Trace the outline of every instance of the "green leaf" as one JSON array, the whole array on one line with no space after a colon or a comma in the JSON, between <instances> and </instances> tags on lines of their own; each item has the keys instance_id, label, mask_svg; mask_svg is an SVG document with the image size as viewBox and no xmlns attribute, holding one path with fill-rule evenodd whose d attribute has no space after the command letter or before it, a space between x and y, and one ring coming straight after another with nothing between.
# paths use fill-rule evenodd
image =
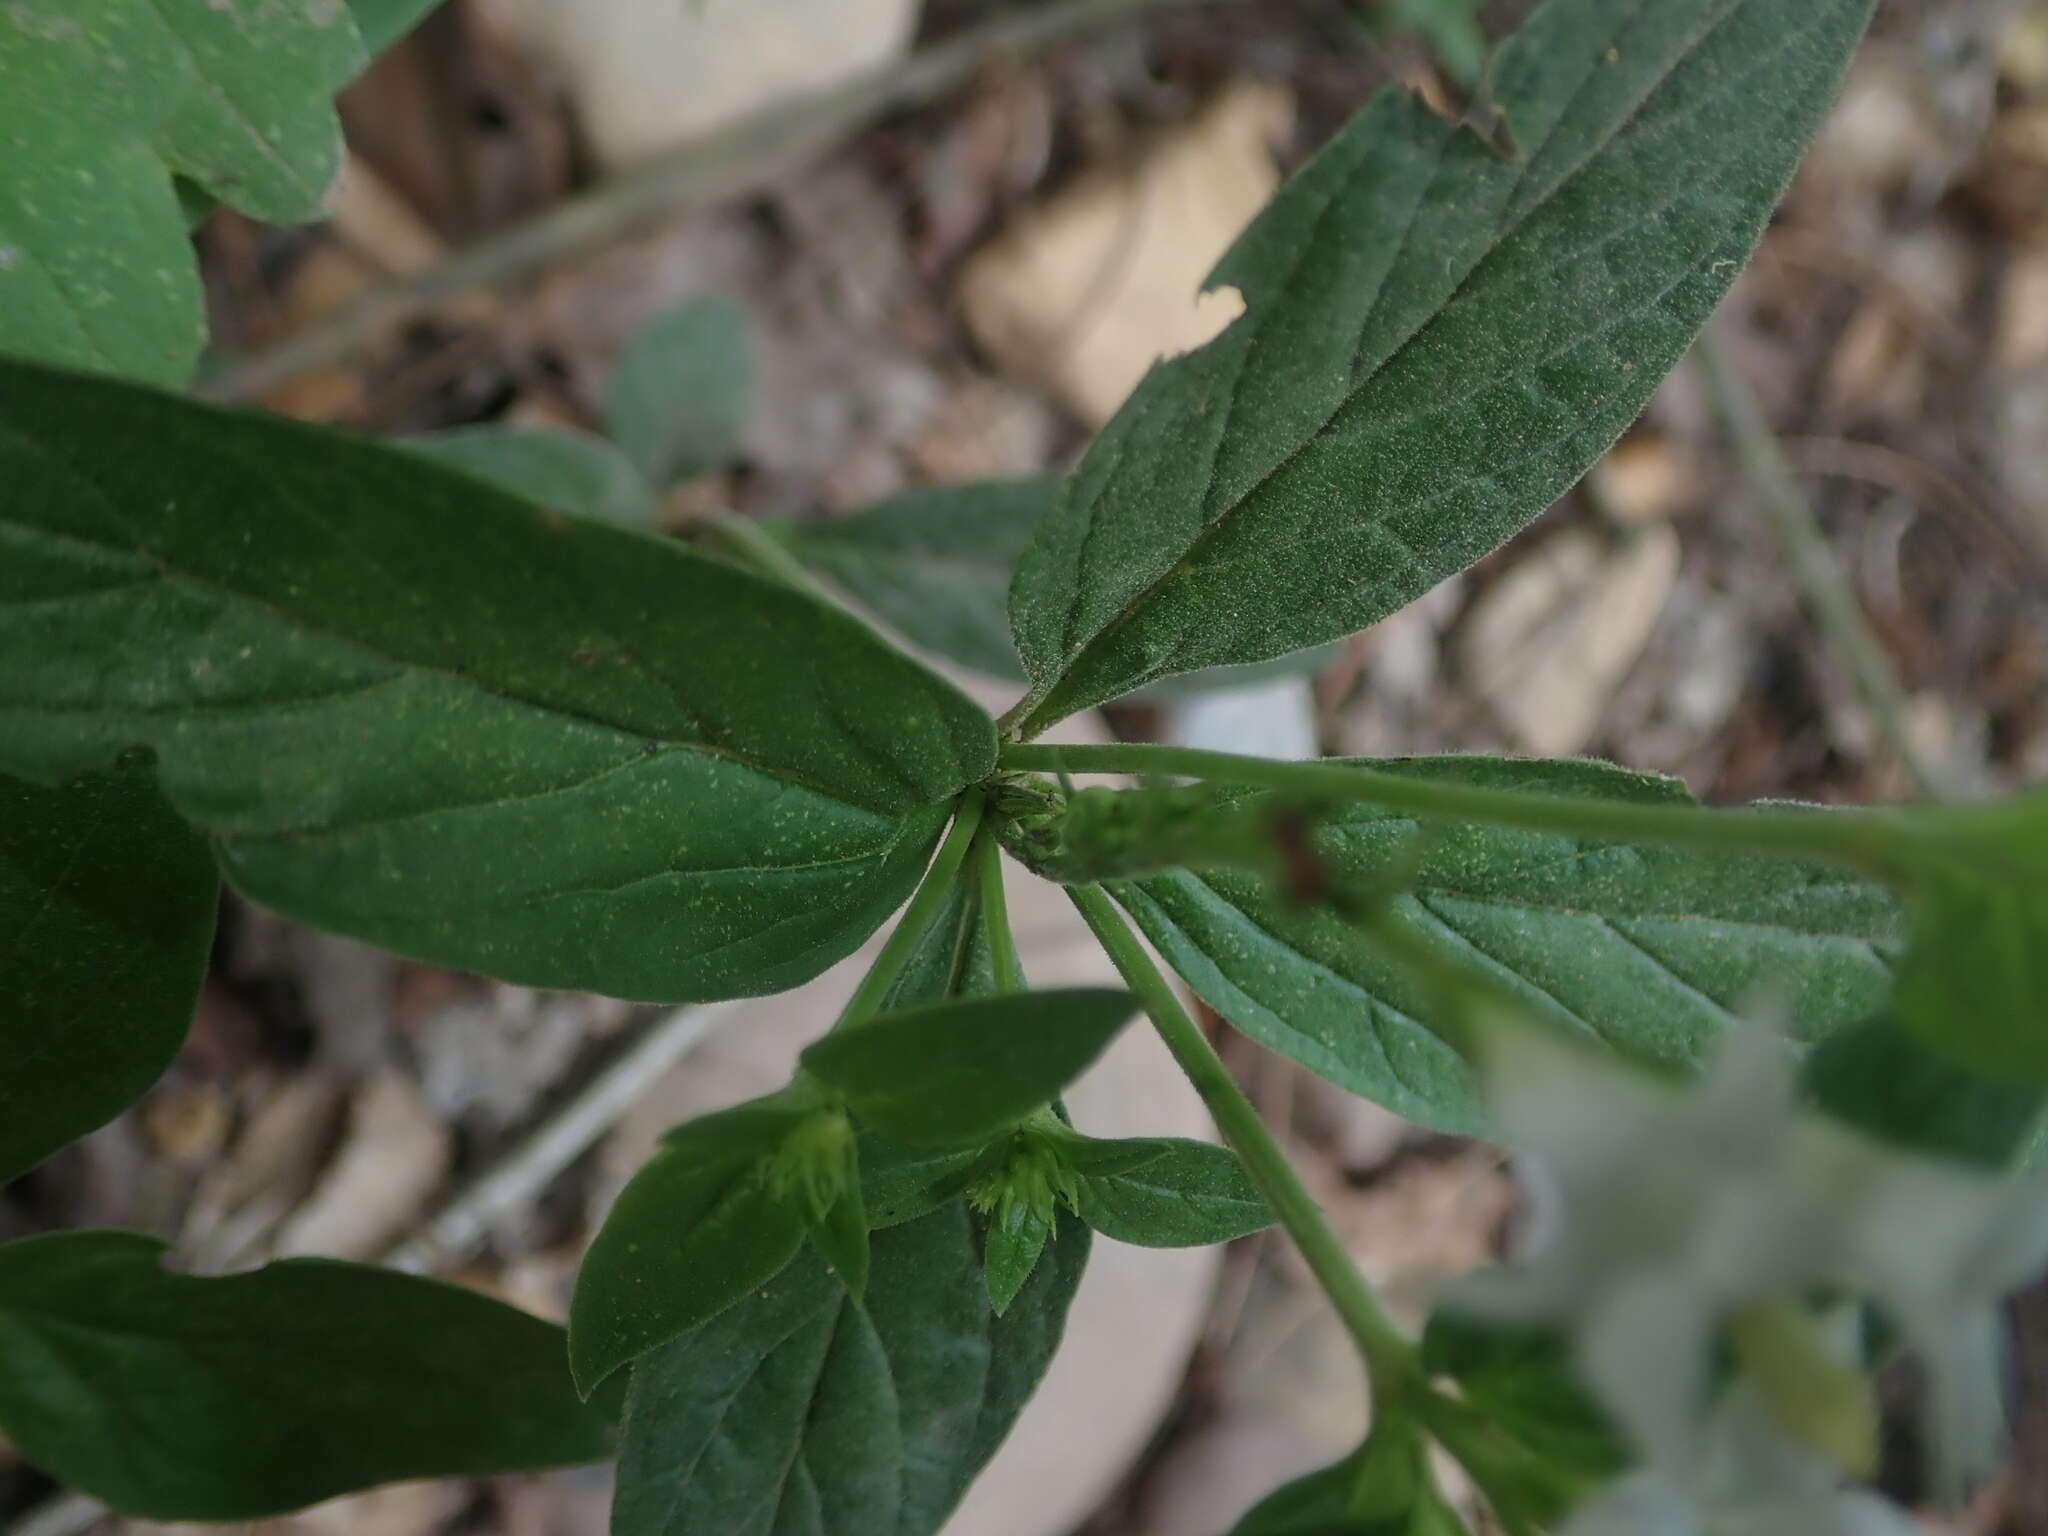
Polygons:
<instances>
[{"instance_id":1,"label":"green leaf","mask_svg":"<svg viewBox=\"0 0 2048 1536\"><path fill-rule=\"evenodd\" d=\"M177 819L157 791L147 765L131 761L113 772L86 776L59 790L46 790L0 774L0 1011L0 1183L22 1173L65 1144L109 1121L145 1092L175 1056L186 1034L210 951L219 881L204 841Z\"/></svg>"},{"instance_id":2,"label":"green leaf","mask_svg":"<svg viewBox=\"0 0 2048 1536\"><path fill-rule=\"evenodd\" d=\"M1858 1026L1837 1032L1819 1045L1804 1064L1804 1086L1818 1109L1888 1143L1934 1155L1956 1158L1990 1168L2006 1168L2030 1150L2043 1133L2048 1092L1984 1078L1964 1068L1905 1028L1894 1013L1885 1012Z\"/></svg>"},{"instance_id":3,"label":"green leaf","mask_svg":"<svg viewBox=\"0 0 2048 1536\"><path fill-rule=\"evenodd\" d=\"M1050 1216L1023 1202L1011 1202L988 1219L984 1235L984 1264L989 1304L998 1318L1006 1314L1035 1270L1046 1248L1055 1235L1056 1213Z\"/></svg>"},{"instance_id":4,"label":"green leaf","mask_svg":"<svg viewBox=\"0 0 2048 1536\"><path fill-rule=\"evenodd\" d=\"M1254 1508L1232 1531L1229 1536L1466 1536L1467 1528L1437 1490L1426 1461L1426 1444L1413 1421L1399 1416L1375 1428L1365 1445L1344 1460L1285 1485Z\"/></svg>"},{"instance_id":5,"label":"green leaf","mask_svg":"<svg viewBox=\"0 0 2048 1536\"><path fill-rule=\"evenodd\" d=\"M649 483L659 488L689 476L720 468L736 456L752 390L752 357L743 313L728 300L708 298L691 301L648 323L630 339L610 381L604 416L609 432Z\"/></svg>"},{"instance_id":6,"label":"green leaf","mask_svg":"<svg viewBox=\"0 0 2048 1536\"><path fill-rule=\"evenodd\" d=\"M487 481L525 501L562 512L633 527L650 527L655 519L654 495L633 465L613 444L592 434L564 429L485 426L468 427L402 440L402 445Z\"/></svg>"},{"instance_id":7,"label":"green leaf","mask_svg":"<svg viewBox=\"0 0 2048 1536\"><path fill-rule=\"evenodd\" d=\"M804 1069L844 1094L853 1112L883 1137L919 1145L981 1145L1047 1102L1092 1063L1137 1007L1127 992L1103 989L1068 989L944 1002L888 1014L813 1043L800 1057Z\"/></svg>"},{"instance_id":8,"label":"green leaf","mask_svg":"<svg viewBox=\"0 0 2048 1536\"><path fill-rule=\"evenodd\" d=\"M1995 804L1922 809L1897 816L1903 877L1913 905L1912 937L1899 979L1897 1005L1900 1018L1931 1049L1986 1079L2038 1089L2048 1083L2048 886L2048 791L2037 790Z\"/></svg>"},{"instance_id":9,"label":"green leaf","mask_svg":"<svg viewBox=\"0 0 2048 1536\"><path fill-rule=\"evenodd\" d=\"M848 1182L824 1213L808 1217L808 1232L814 1248L857 1303L863 1299L871 1267L870 1227L859 1179Z\"/></svg>"},{"instance_id":10,"label":"green leaf","mask_svg":"<svg viewBox=\"0 0 2048 1536\"><path fill-rule=\"evenodd\" d=\"M1765 996L1778 1002L1793 1036L1811 1042L1871 1016L1890 993L1889 957L1901 934L1897 904L1882 887L1826 870L1774 860L1702 854L1468 825L1424 829L1408 817L1361 805L1332 809L1312 844L1335 879L1370 884L1413 866L1393 917L1447 958L1481 969L1534 1012L1641 1061L1688 1068L1705 1059L1738 1010ZM1235 1027L1341 1085L1428 1126L1470 1133L1484 1126L1471 1066L1429 1028L1430 992L1331 909L1290 903L1252 874L1220 870L1170 873L1110 887L1169 963ZM1626 800L1684 802L1682 785L1590 762L1444 757L1376 764L1392 772L1497 788Z\"/></svg>"},{"instance_id":11,"label":"green leaf","mask_svg":"<svg viewBox=\"0 0 2048 1536\"><path fill-rule=\"evenodd\" d=\"M1055 479L978 481L914 490L843 517L778 525L796 557L856 598L915 645L992 677L1020 681L1024 675L1010 638L1006 602L1011 573L1058 487Z\"/></svg>"},{"instance_id":12,"label":"green leaf","mask_svg":"<svg viewBox=\"0 0 2048 1536\"><path fill-rule=\"evenodd\" d=\"M1221 1146L1195 1140L1156 1138L1107 1141L1079 1138L1059 1148L1076 1176L1076 1211L1091 1228L1112 1239L1145 1247L1199 1246L1225 1242L1271 1225L1275 1217L1234 1153Z\"/></svg>"},{"instance_id":13,"label":"green leaf","mask_svg":"<svg viewBox=\"0 0 2048 1536\"><path fill-rule=\"evenodd\" d=\"M1012 573L1060 485L1054 478L972 482L914 490L843 517L771 525L803 563L843 589L916 646L991 677L1021 681L1025 676L1010 635L1007 600ZM1148 691L1166 695L1249 685L1320 668L1331 658L1332 647L1315 647L1267 662L1214 668L1165 680Z\"/></svg>"},{"instance_id":14,"label":"green leaf","mask_svg":"<svg viewBox=\"0 0 2048 1536\"><path fill-rule=\"evenodd\" d=\"M1277 197L1219 265L1211 282L1240 289L1247 312L1208 347L1155 367L1093 445L1037 533L1012 587L1012 629L1034 686L1013 716L1027 738L1063 717L1169 674L1279 655L1374 623L1503 542L1574 483L1634 417L1739 272L1829 101L1871 8L1871 0L1663 0L1550 0L1498 54L1491 78L1522 156L1510 160L1396 88L1379 94Z\"/></svg>"},{"instance_id":15,"label":"green leaf","mask_svg":"<svg viewBox=\"0 0 2048 1536\"><path fill-rule=\"evenodd\" d=\"M1561 1516L1573 1501L1628 1467L1633 1458L1625 1438L1574 1369L1570 1338L1556 1330L1484 1320L1450 1307L1441 1307L1431 1317L1421 1342L1424 1371L1455 1381L1466 1422L1485 1426L1484 1453L1467 1461L1472 1471L1487 1474L1490 1495L1546 1524Z\"/></svg>"},{"instance_id":16,"label":"green leaf","mask_svg":"<svg viewBox=\"0 0 2048 1536\"><path fill-rule=\"evenodd\" d=\"M793 987L851 951L910 891L960 787L984 778L995 760L992 723L967 700L827 603L657 538L532 508L417 455L276 419L206 407L124 385L0 363L0 651L17 662L0 685L0 769L48 783L107 762L132 743L156 749L162 786L179 813L211 835L225 874L246 894L289 915L421 958L527 983L671 1002ZM149 444L150 452L107 452L108 443Z\"/></svg>"},{"instance_id":17,"label":"green leaf","mask_svg":"<svg viewBox=\"0 0 2048 1536\"><path fill-rule=\"evenodd\" d=\"M0 35L0 144L0 332L9 353L177 384L188 376L205 338L201 293L173 173L256 218L285 223L316 218L341 160L341 138L328 97L367 61L348 11L342 6L219 4L207 0L15 0Z\"/></svg>"},{"instance_id":18,"label":"green leaf","mask_svg":"<svg viewBox=\"0 0 2048 1536\"><path fill-rule=\"evenodd\" d=\"M357 28L368 53L374 56L400 40L416 26L439 4L441 0L348 0Z\"/></svg>"},{"instance_id":19,"label":"green leaf","mask_svg":"<svg viewBox=\"0 0 2048 1536\"><path fill-rule=\"evenodd\" d=\"M606 1413L578 1404L565 1368L562 1330L477 1293L397 1272L320 1260L294 1260L223 1278L193 1278L163 1269L164 1245L140 1234L83 1230L30 1237L0 1247L0 1427L26 1457L58 1479L130 1513L166 1520L245 1520L290 1510L339 1494L400 1479L491 1474L594 1461L608 1456L612 1436Z\"/></svg>"},{"instance_id":20,"label":"green leaf","mask_svg":"<svg viewBox=\"0 0 2048 1536\"><path fill-rule=\"evenodd\" d=\"M1066 1222L1025 1288L1000 1320L990 1311L977 1236L964 1206L956 1205L873 1237L873 1274L864 1307L854 1305L814 1255L802 1255L776 1279L709 1323L641 1361L633 1372L613 1516L612 1536L778 1536L791 1532L829 1532L855 1536L933 1536L1006 1434L1052 1357L1087 1254L1088 1234L1078 1223Z\"/></svg>"},{"instance_id":21,"label":"green leaf","mask_svg":"<svg viewBox=\"0 0 2048 1536\"><path fill-rule=\"evenodd\" d=\"M993 995L997 991L993 951L973 881L957 880L883 998L883 1013L950 999Z\"/></svg>"},{"instance_id":22,"label":"green leaf","mask_svg":"<svg viewBox=\"0 0 2048 1536\"><path fill-rule=\"evenodd\" d=\"M609 1373L710 1319L781 1271L798 1251L807 1228L803 1206L770 1186L769 1161L797 1123L753 1102L681 1126L630 1180L613 1205L579 1269L569 1328L569 1360L577 1385L587 1396Z\"/></svg>"}]
</instances>

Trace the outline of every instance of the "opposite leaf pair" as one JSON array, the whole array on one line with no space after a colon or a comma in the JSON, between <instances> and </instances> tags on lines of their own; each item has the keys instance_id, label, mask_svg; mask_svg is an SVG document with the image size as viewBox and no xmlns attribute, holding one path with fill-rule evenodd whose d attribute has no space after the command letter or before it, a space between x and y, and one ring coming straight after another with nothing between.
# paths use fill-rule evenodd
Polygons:
<instances>
[{"instance_id":1,"label":"opposite leaf pair","mask_svg":"<svg viewBox=\"0 0 2048 1536\"><path fill-rule=\"evenodd\" d=\"M711 1319L785 1268L808 1236L857 1304L866 1293L870 1228L885 1228L965 1199L989 1217L987 1262L993 1310L1002 1314L1037 1264L1063 1206L1111 1235L1162 1246L1218 1242L1265 1225L1270 1216L1229 1152L1203 1144L1171 1141L1101 1142L1075 1133L1045 1106L1095 1058L1136 1007L1123 992L1075 989L960 999L880 1015L832 1033L804 1051L798 1076L788 1089L679 1126L622 1192L581 1269L571 1324L571 1357L578 1384L589 1392L610 1372Z\"/></svg>"}]
</instances>

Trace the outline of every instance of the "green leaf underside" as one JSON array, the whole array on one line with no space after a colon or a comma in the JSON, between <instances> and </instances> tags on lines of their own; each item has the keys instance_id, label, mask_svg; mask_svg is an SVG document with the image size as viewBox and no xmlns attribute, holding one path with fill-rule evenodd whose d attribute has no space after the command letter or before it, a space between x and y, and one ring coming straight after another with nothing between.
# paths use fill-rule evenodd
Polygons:
<instances>
[{"instance_id":1,"label":"green leaf underside","mask_svg":"<svg viewBox=\"0 0 2048 1536\"><path fill-rule=\"evenodd\" d=\"M1077 1213L1094 1230L1117 1241L1151 1247L1203 1246L1231 1240L1270 1225L1275 1217L1233 1152L1212 1143L1181 1139L1156 1138L1070 1144L1069 1160L1076 1172ZM1104 1166L1091 1166L1098 1157Z\"/></svg>"},{"instance_id":2,"label":"green leaf underside","mask_svg":"<svg viewBox=\"0 0 2048 1536\"><path fill-rule=\"evenodd\" d=\"M1137 1006L1129 993L1105 989L1070 989L941 1002L890 1014L814 1042L800 1057L805 1070L844 1094L855 1115L881 1136L917 1145L980 1145L1049 1101L1094 1061Z\"/></svg>"},{"instance_id":3,"label":"green leaf underside","mask_svg":"<svg viewBox=\"0 0 2048 1536\"><path fill-rule=\"evenodd\" d=\"M1021 681L1024 675L1009 635L1006 604L1011 573L1059 485L1053 478L972 482L913 490L843 517L786 524L781 531L800 560L852 595L915 645L995 678Z\"/></svg>"},{"instance_id":4,"label":"green leaf underside","mask_svg":"<svg viewBox=\"0 0 2048 1536\"><path fill-rule=\"evenodd\" d=\"M176 384L185 380L205 338L200 289L173 173L257 218L286 223L315 218L340 162L341 136L328 97L367 61L344 5L222 5L205 0L15 0L0 36L0 145L0 335L10 353Z\"/></svg>"},{"instance_id":5,"label":"green leaf underside","mask_svg":"<svg viewBox=\"0 0 2048 1536\"><path fill-rule=\"evenodd\" d=\"M23 662L0 683L0 768L48 782L107 762L131 743L152 746L171 802L212 837L226 873L247 894L290 915L422 958L527 983L674 1001L782 990L846 955L907 895L960 787L986 776L995 758L993 725L969 701L827 604L665 541L527 506L415 455L280 420L208 408L128 386L0 363L0 651ZM148 452L107 453L106 443L148 444Z\"/></svg>"},{"instance_id":6,"label":"green leaf underside","mask_svg":"<svg viewBox=\"0 0 2048 1536\"><path fill-rule=\"evenodd\" d=\"M1212 280L1241 289L1248 311L1210 346L1154 368L1072 475L1020 565L1010 598L1013 633L1034 687L1015 715L1023 735L1170 673L1271 657L1357 629L1387 615L1504 541L1571 485L1638 412L1739 271L1828 104L1872 0L1810 0L1789 13L1779 0L1551 0L1499 53L1490 79L1523 154L1511 161L1398 90L1381 93L1286 187L1223 260Z\"/></svg>"},{"instance_id":7,"label":"green leaf underside","mask_svg":"<svg viewBox=\"0 0 2048 1536\"><path fill-rule=\"evenodd\" d=\"M1415 937L1484 972L1538 1013L1638 1060L1684 1068L1702 1061L1741 1007L1777 1005L1792 1036L1808 1042L1866 1019L1884 1005L1903 925L1894 899L1881 887L1837 873L1779 861L1701 854L1467 825L1424 830L1409 818L1367 806L1338 807L1316 834L1316 847L1339 878L1370 882L1416 858L1413 878L1391 910ZM1289 903L1249 873L1177 872L1109 887L1168 961L1234 1027L1335 1082L1426 1126L1469 1133L1485 1128L1475 1078L1467 1062L1428 1027L1429 994L1334 911ZM1678 783L1590 762L1444 757L1372 763L1387 771L1505 789L1652 802L1686 799Z\"/></svg>"},{"instance_id":8,"label":"green leaf underside","mask_svg":"<svg viewBox=\"0 0 2048 1536\"><path fill-rule=\"evenodd\" d=\"M401 445L474 475L534 505L625 526L645 527L654 523L654 495L633 465L614 445L590 433L563 429L524 428L487 425L455 429L403 440Z\"/></svg>"},{"instance_id":9,"label":"green leaf underside","mask_svg":"<svg viewBox=\"0 0 2048 1536\"><path fill-rule=\"evenodd\" d=\"M993 949L973 880L962 879L955 882L883 998L881 1010L884 1014L949 999L991 996L997 992Z\"/></svg>"},{"instance_id":10,"label":"green leaf underside","mask_svg":"<svg viewBox=\"0 0 2048 1536\"><path fill-rule=\"evenodd\" d=\"M582 1261L572 1306L569 1356L578 1386L589 1393L613 1371L712 1317L784 1269L802 1243L806 1225L799 1202L771 1193L758 1156L742 1153L705 1160L678 1146L664 1146L626 1185Z\"/></svg>"},{"instance_id":11,"label":"green leaf underside","mask_svg":"<svg viewBox=\"0 0 2048 1536\"><path fill-rule=\"evenodd\" d=\"M691 301L643 326L628 342L609 383L604 420L612 437L648 483L659 488L686 476L720 468L737 454L752 387L752 358L743 314L729 300L710 298Z\"/></svg>"},{"instance_id":12,"label":"green leaf underside","mask_svg":"<svg viewBox=\"0 0 2048 1536\"><path fill-rule=\"evenodd\" d=\"M109 1121L145 1092L175 1056L186 1034L209 954L219 881L205 842L174 816L143 765L131 764L52 791L0 774L0 1057L0 1182L25 1171L66 1143Z\"/></svg>"},{"instance_id":13,"label":"green leaf underside","mask_svg":"<svg viewBox=\"0 0 2048 1536\"><path fill-rule=\"evenodd\" d=\"M774 525L801 562L844 590L916 646L991 677L1020 682L1025 676L1010 635L1007 605L1011 575L1036 526L1060 487L1056 478L972 482L917 489L843 517ZM1316 647L1265 662L1213 668L1164 680L1147 693L1175 694L1248 685L1319 669L1331 658L1330 648Z\"/></svg>"},{"instance_id":14,"label":"green leaf underside","mask_svg":"<svg viewBox=\"0 0 2048 1536\"><path fill-rule=\"evenodd\" d=\"M163 1244L136 1233L87 1231L27 1238L0 1247L0 1426L25 1456L60 1480L128 1512L160 1519L237 1520L270 1515L389 1480L530 1470L602 1459L611 1451L611 1427L602 1411L579 1404L569 1384L560 1329L473 1292L396 1272L319 1260L294 1260L225 1278L192 1278L162 1269Z\"/></svg>"},{"instance_id":15,"label":"green leaf underside","mask_svg":"<svg viewBox=\"0 0 2048 1536\"><path fill-rule=\"evenodd\" d=\"M957 1203L912 1223L875 1234L866 1306L856 1306L815 1255L806 1252L771 1282L699 1329L639 1362L633 1373L611 1530L617 1536L932 1536L1000 1443L1052 1357L1087 1254L1087 1229L1065 1220L1023 1289L1000 1320L990 1311L975 1224Z\"/></svg>"}]
</instances>

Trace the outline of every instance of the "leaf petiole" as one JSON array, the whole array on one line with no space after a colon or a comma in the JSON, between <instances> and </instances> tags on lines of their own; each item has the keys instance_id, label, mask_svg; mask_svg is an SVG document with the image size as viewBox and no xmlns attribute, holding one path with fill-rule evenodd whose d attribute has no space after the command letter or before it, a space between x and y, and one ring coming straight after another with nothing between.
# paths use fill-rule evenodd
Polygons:
<instances>
[{"instance_id":1,"label":"leaf petiole","mask_svg":"<svg viewBox=\"0 0 2048 1536\"><path fill-rule=\"evenodd\" d=\"M1376 1407L1384 1409L1416 1385L1417 1355L1414 1345L1388 1316L1255 1109L1099 885L1067 886L1069 896L1144 1007L1165 1044L1197 1090L1252 1179L1294 1241L1342 1319L1368 1369Z\"/></svg>"},{"instance_id":2,"label":"leaf petiole","mask_svg":"<svg viewBox=\"0 0 2048 1536\"><path fill-rule=\"evenodd\" d=\"M1008 913L999 844L985 828L969 854L974 866L982 920L991 950L996 991L1001 994L1024 990L1025 982Z\"/></svg>"},{"instance_id":3,"label":"leaf petiole","mask_svg":"<svg viewBox=\"0 0 2048 1536\"><path fill-rule=\"evenodd\" d=\"M959 875L983 816L986 799L981 789L971 789L962 795L952 826L896 926L834 1026L834 1031L858 1025L876 1014Z\"/></svg>"}]
</instances>

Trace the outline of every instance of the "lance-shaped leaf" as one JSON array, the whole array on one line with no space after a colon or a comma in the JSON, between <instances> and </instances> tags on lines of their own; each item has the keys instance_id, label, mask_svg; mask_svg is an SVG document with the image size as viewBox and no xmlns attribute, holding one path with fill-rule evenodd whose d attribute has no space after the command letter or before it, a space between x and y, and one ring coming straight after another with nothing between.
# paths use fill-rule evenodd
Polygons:
<instances>
[{"instance_id":1,"label":"lance-shaped leaf","mask_svg":"<svg viewBox=\"0 0 2048 1536\"><path fill-rule=\"evenodd\" d=\"M806 1071L842 1093L857 1117L882 1136L912 1144L969 1146L984 1143L1052 1099L1093 1061L1137 1008L1133 996L1117 989L1069 989L946 1002L899 1011L830 1035L808 1047L800 1058Z\"/></svg>"},{"instance_id":2,"label":"lance-shaped leaf","mask_svg":"<svg viewBox=\"0 0 2048 1536\"><path fill-rule=\"evenodd\" d=\"M957 791L993 765L993 726L971 703L827 603L660 539L531 507L407 451L107 382L0 363L0 650L13 662L0 686L0 769L50 782L107 762L131 743L155 748L163 789L182 815L212 835L225 873L248 895L293 916L422 958L527 982L667 1001L766 992L797 984L852 950L909 891Z\"/></svg>"},{"instance_id":3,"label":"lance-shaped leaf","mask_svg":"<svg viewBox=\"0 0 2048 1536\"><path fill-rule=\"evenodd\" d=\"M635 1174L615 1201L579 1270L571 1315L568 1356L578 1387L587 1394L615 1370L711 1318L784 1269L801 1245L806 1226L802 1205L770 1180L770 1159L809 1114L773 1099L754 1101L686 1124Z\"/></svg>"},{"instance_id":4,"label":"lance-shaped leaf","mask_svg":"<svg viewBox=\"0 0 2048 1536\"><path fill-rule=\"evenodd\" d=\"M1826 107L1872 6L1870 0L1550 0L1498 54L1489 78L1520 153L1510 159L1401 90L1380 94L1278 196L1219 265L1212 282L1240 289L1247 312L1207 348L1156 367L1091 448L1035 537L1011 589L1012 630L1034 686L1013 717L1026 737L1068 714L1175 672L1271 657L1357 629L1390 613L1507 539L1574 482L1638 412L1738 273Z\"/></svg>"},{"instance_id":5,"label":"lance-shaped leaf","mask_svg":"<svg viewBox=\"0 0 2048 1536\"><path fill-rule=\"evenodd\" d=\"M1808 1042L1868 1018L1884 1005L1903 924L1896 900L1880 885L1811 866L1466 825L1421 826L1405 816L1358 804L1333 809L1314 835L1314 850L1334 879L1370 885L1402 872L1407 882L1391 913L1418 940L1486 973L1535 1012L1640 1060L1687 1068L1703 1060L1739 1009L1757 1002L1780 1007L1789 1032ZM1332 909L1291 903L1254 875L1218 870L1167 874L1110 886L1172 966L1235 1027L1328 1078L1423 1124L1466 1132L1484 1126L1471 1066L1427 1025L1430 993ZM1627 800L1685 802L1679 783L1588 762L1446 757L1375 764L1388 771L1513 790Z\"/></svg>"},{"instance_id":6,"label":"lance-shaped leaf","mask_svg":"<svg viewBox=\"0 0 2048 1536\"><path fill-rule=\"evenodd\" d=\"M1272 1224L1275 1217L1235 1154L1223 1146L1188 1139L1156 1138L1103 1141L1078 1137L1059 1148L1074 1176L1075 1210L1091 1228L1115 1240L1147 1247L1199 1246L1229 1241Z\"/></svg>"},{"instance_id":7,"label":"lance-shaped leaf","mask_svg":"<svg viewBox=\"0 0 2048 1536\"><path fill-rule=\"evenodd\" d=\"M339 125L327 98L368 60L346 5L219 4L211 0L155 0L155 4L14 0L0 34L0 144L0 336L11 353L180 384L205 340L198 275L172 174L259 219L288 223L316 218L342 158Z\"/></svg>"},{"instance_id":8,"label":"lance-shaped leaf","mask_svg":"<svg viewBox=\"0 0 2048 1536\"><path fill-rule=\"evenodd\" d=\"M112 772L86 776L59 790L46 790L0 774L0 1183L24 1171L67 1142L106 1123L144 1093L168 1065L184 1039L209 954L219 881L205 842L176 817L157 791L146 764L130 761Z\"/></svg>"},{"instance_id":9,"label":"lance-shaped leaf","mask_svg":"<svg viewBox=\"0 0 2048 1536\"><path fill-rule=\"evenodd\" d=\"M123 1510L163 1520L245 1520L293 1509L336 1495L393 1480L520 1471L598 1460L609 1454L612 1434L606 1413L579 1403L569 1383L562 1330L472 1291L396 1272L319 1260L294 1260L224 1278L193 1278L162 1268L163 1244L136 1233L92 1231L49 1234L0 1245L0 1431L48 1473Z\"/></svg>"},{"instance_id":10,"label":"lance-shaped leaf","mask_svg":"<svg viewBox=\"0 0 2048 1536\"><path fill-rule=\"evenodd\" d=\"M774 1280L702 1327L640 1361L632 1376L613 1516L613 1536L771 1536L794 1531L842 1536L933 1536L999 1444L1052 1359L1088 1251L1087 1229L1067 1219L1001 1319L990 1309L977 1232L964 1206L956 1204L873 1237L873 1266L865 1306L857 1306L813 1254L803 1254Z\"/></svg>"},{"instance_id":11,"label":"lance-shaped leaf","mask_svg":"<svg viewBox=\"0 0 2048 1536\"><path fill-rule=\"evenodd\" d=\"M522 428L486 425L449 430L403 440L403 446L475 475L528 502L551 509L628 526L645 527L654 523L655 494L618 447L593 434L563 429Z\"/></svg>"}]
</instances>

